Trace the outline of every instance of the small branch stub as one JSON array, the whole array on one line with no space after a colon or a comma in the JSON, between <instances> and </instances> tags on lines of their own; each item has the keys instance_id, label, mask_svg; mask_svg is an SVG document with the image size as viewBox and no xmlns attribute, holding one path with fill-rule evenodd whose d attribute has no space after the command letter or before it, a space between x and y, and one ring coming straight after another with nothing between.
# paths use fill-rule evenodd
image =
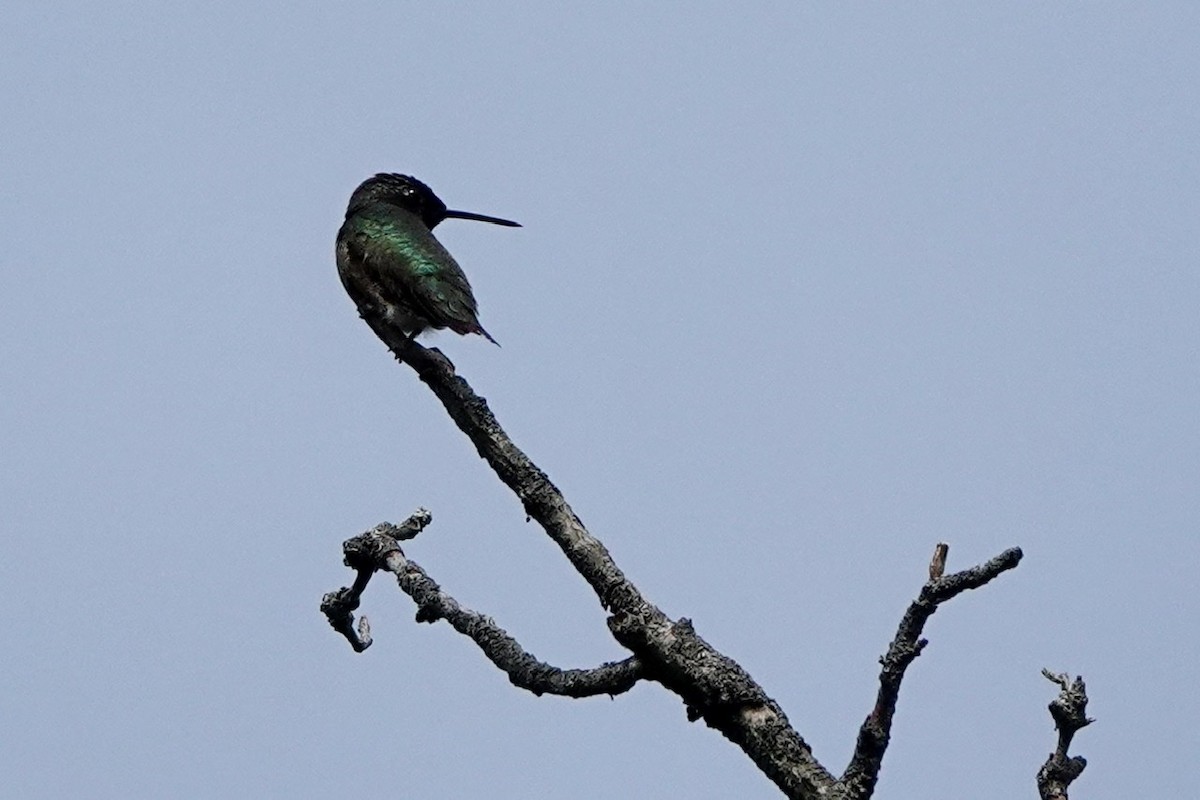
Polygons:
<instances>
[{"instance_id":1,"label":"small branch stub","mask_svg":"<svg viewBox=\"0 0 1200 800\"><path fill-rule=\"evenodd\" d=\"M1094 721L1086 716L1087 697L1085 683L1080 675L1072 680L1067 673L1053 673L1043 668L1042 675L1061 687L1060 693L1048 706L1058 732L1058 743L1056 749L1038 771L1037 784L1041 800L1068 800L1068 791L1071 784L1085 769L1087 762L1082 756L1068 756L1069 747L1076 732Z\"/></svg>"},{"instance_id":2,"label":"small branch stub","mask_svg":"<svg viewBox=\"0 0 1200 800\"><path fill-rule=\"evenodd\" d=\"M944 573L948 555L949 545L943 542L936 545L934 554L929 567L929 577L931 581L936 580L942 577Z\"/></svg>"},{"instance_id":3,"label":"small branch stub","mask_svg":"<svg viewBox=\"0 0 1200 800\"><path fill-rule=\"evenodd\" d=\"M392 525L386 522L376 526L372 532L384 534L399 541L405 541L413 539L427 527L432 521L432 513L420 506L412 515L399 525Z\"/></svg>"}]
</instances>

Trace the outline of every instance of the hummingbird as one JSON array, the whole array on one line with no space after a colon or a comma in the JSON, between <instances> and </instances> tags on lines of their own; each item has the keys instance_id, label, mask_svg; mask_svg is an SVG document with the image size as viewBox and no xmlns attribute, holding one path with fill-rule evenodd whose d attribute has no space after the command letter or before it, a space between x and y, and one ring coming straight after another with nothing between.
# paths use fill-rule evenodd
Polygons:
<instances>
[{"instance_id":1,"label":"hummingbird","mask_svg":"<svg viewBox=\"0 0 1200 800\"><path fill-rule=\"evenodd\" d=\"M511 227L521 227L517 222L470 212L450 210L427 185L410 176L382 172L360 184L351 195L344 222L337 235L336 254L338 273L345 288L363 316L376 315L397 327L411 340L428 329L450 329L461 335L476 333L498 344L479 322L477 303L465 274L453 257L434 236L431 230L447 218L473 220Z\"/></svg>"}]
</instances>

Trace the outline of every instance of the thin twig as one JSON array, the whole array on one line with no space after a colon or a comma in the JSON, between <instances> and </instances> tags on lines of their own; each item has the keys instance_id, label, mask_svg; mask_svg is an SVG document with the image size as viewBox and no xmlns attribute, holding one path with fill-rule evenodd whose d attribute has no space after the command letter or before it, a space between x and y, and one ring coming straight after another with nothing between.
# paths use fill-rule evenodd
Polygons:
<instances>
[{"instance_id":1,"label":"thin twig","mask_svg":"<svg viewBox=\"0 0 1200 800\"><path fill-rule=\"evenodd\" d=\"M910 604L886 653L881 659L880 685L874 708L861 726L853 756L840 781L840 797L862 799L872 795L889 741L899 690L907 668L929 642L921 637L925 623L941 604L967 590L981 587L1002 573L1016 567L1022 556L1020 548L1011 548L983 564L948 576L931 578L923 587L917 600ZM933 563L939 560L938 555L948 545L938 544Z\"/></svg>"}]
</instances>

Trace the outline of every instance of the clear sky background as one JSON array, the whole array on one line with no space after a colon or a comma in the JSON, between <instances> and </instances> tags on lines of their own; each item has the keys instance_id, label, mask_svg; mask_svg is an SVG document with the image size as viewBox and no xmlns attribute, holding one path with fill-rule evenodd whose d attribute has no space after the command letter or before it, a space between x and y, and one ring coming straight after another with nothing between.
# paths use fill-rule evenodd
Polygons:
<instances>
[{"instance_id":1,"label":"clear sky background","mask_svg":"<svg viewBox=\"0 0 1200 800\"><path fill-rule=\"evenodd\" d=\"M572 668L623 657L593 596L407 368L399 368L356 315L335 274L332 243L352 188L378 170L414 173L453 206L521 220L522 230L449 221L437 232L472 278L485 324L504 347L446 333L433 337L649 597L751 671L833 771L843 769L876 687L878 659L923 580L935 542L949 541L954 570L1019 544L1027 556L1016 571L943 607L926 629L931 643L906 680L877 798L1033 798L1033 775L1054 745L1043 666L1085 675L1097 723L1076 739L1090 763L1074 795L1117 798L1194 796L1198 701L1200 405L1200 4L1164 3L589 4L7 4L0 61L0 330L0 602L0 773L8 797L372 797L771 798L777 793L737 748L686 717L680 700L651 684L613 700L537 698L518 690L448 625L414 625L412 603L382 579L365 597L377 644L359 656L326 626L317 602L351 577L340 564L342 540L427 505L435 524L405 550L462 602L491 615L541 658Z\"/></svg>"}]
</instances>

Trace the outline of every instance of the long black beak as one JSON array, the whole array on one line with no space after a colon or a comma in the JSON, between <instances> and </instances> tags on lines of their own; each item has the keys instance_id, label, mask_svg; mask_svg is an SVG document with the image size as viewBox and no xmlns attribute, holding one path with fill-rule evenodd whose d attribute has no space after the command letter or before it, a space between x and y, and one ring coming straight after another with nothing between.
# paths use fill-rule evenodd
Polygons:
<instances>
[{"instance_id":1,"label":"long black beak","mask_svg":"<svg viewBox=\"0 0 1200 800\"><path fill-rule=\"evenodd\" d=\"M521 227L520 223L508 220L475 213L455 210L448 210L444 213L446 218L453 218L486 222L498 225L512 227Z\"/></svg>"}]
</instances>

